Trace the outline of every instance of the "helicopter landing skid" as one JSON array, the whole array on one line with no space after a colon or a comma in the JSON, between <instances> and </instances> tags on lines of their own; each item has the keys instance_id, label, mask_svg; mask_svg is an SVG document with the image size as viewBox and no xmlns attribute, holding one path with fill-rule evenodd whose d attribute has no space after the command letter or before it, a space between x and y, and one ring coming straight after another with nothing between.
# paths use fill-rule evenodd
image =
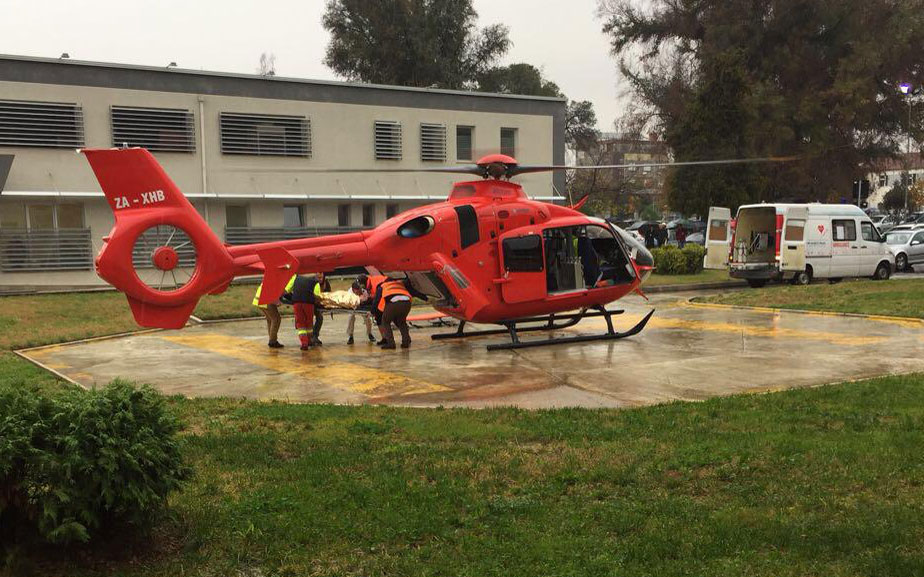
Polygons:
<instances>
[{"instance_id":1,"label":"helicopter landing skid","mask_svg":"<svg viewBox=\"0 0 924 577\"><path fill-rule=\"evenodd\" d=\"M498 323L503 325L507 328L464 332L465 321L461 321L456 332L431 335L432 340L438 340L504 334L509 334L512 342L486 345L488 351L528 348L548 345L622 339L638 334L644 328L655 311L650 311L640 322L626 332L619 333L614 330L611 317L623 313L623 310L607 310L601 306L595 308L594 312L583 311L565 315L550 315L546 317L537 317L520 319ZM531 331L564 329L578 324L582 319L603 316L607 323L607 333L599 335L580 335L569 337L552 337L544 340L520 341L518 333ZM518 328L517 323L538 323L542 324Z\"/></svg>"}]
</instances>

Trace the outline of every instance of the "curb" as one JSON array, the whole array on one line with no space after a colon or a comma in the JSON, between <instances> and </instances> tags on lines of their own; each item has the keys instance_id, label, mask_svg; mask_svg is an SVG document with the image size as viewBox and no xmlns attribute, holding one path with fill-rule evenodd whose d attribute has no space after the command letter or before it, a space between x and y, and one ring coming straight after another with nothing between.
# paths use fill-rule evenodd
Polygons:
<instances>
[{"instance_id":1,"label":"curb","mask_svg":"<svg viewBox=\"0 0 924 577\"><path fill-rule=\"evenodd\" d=\"M27 356L23 351L26 351L30 349L24 349L22 350L16 350L12 351L14 355L52 374L59 379L85 390L89 390L90 389L60 372L38 361Z\"/></svg>"},{"instance_id":2,"label":"curb","mask_svg":"<svg viewBox=\"0 0 924 577\"><path fill-rule=\"evenodd\" d=\"M864 319L891 322L898 322L912 324L920 324L924 325L924 319L909 317L903 317L884 315L870 315L859 313L828 311L813 311L809 310L765 307L757 307L741 305L732 305L716 303L704 303L695 301L696 297L692 297L686 301L686 305L700 308L704 308L730 310L744 310L771 314L792 313L813 316L843 317Z\"/></svg>"},{"instance_id":3,"label":"curb","mask_svg":"<svg viewBox=\"0 0 924 577\"><path fill-rule=\"evenodd\" d=\"M744 288L748 286L745 281L720 281L722 282L700 283L694 284L660 285L649 287L643 287L643 292L653 294L660 293L681 292L718 289L731 288Z\"/></svg>"},{"instance_id":4,"label":"curb","mask_svg":"<svg viewBox=\"0 0 924 577\"><path fill-rule=\"evenodd\" d=\"M23 348L13 350L14 353L36 351L51 348L67 346L92 342L108 340L128 336L157 332L164 330L157 328L150 328L133 331L129 331L75 340Z\"/></svg>"}]
</instances>

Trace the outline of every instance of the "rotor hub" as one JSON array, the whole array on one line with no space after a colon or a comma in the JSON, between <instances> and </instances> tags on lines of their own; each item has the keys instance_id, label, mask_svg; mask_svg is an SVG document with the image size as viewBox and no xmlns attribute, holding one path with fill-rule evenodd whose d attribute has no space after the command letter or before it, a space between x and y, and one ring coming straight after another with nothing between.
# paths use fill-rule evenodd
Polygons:
<instances>
[{"instance_id":1,"label":"rotor hub","mask_svg":"<svg viewBox=\"0 0 924 577\"><path fill-rule=\"evenodd\" d=\"M167 246L159 246L154 252L152 256L152 261L155 267L162 271L171 271L176 268L179 262L179 256L177 252L174 248Z\"/></svg>"}]
</instances>

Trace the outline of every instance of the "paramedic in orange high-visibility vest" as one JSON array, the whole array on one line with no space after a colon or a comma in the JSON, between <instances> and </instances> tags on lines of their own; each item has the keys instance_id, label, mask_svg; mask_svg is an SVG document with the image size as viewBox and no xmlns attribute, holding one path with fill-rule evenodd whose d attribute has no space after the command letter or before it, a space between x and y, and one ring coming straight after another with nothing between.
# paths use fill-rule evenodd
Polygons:
<instances>
[{"instance_id":1,"label":"paramedic in orange high-visibility vest","mask_svg":"<svg viewBox=\"0 0 924 577\"><path fill-rule=\"evenodd\" d=\"M396 349L396 344L391 326L393 322L398 328L402 336L401 348L410 348L411 340L407 323L407 318L411 309L412 299L410 292L401 280L391 279L382 275L374 275L364 278L360 277L360 282L365 284L372 299L372 307L373 313L383 338L379 344L384 349Z\"/></svg>"},{"instance_id":2,"label":"paramedic in orange high-visibility vest","mask_svg":"<svg viewBox=\"0 0 924 577\"><path fill-rule=\"evenodd\" d=\"M321 292L321 286L316 276L309 277L294 275L285 287L285 291L281 299L285 303L292 304L295 312L295 325L300 344L300 350L308 350L312 344L312 331L314 319L314 306L316 302L316 298Z\"/></svg>"}]
</instances>

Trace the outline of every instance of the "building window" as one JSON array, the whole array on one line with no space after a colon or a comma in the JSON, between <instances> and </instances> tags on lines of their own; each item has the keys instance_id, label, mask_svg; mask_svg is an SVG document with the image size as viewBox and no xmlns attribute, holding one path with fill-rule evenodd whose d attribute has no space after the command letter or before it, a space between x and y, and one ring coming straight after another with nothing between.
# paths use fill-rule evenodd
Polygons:
<instances>
[{"instance_id":1,"label":"building window","mask_svg":"<svg viewBox=\"0 0 924 577\"><path fill-rule=\"evenodd\" d=\"M888 175L884 173L879 175L879 187L884 187L888 186Z\"/></svg>"},{"instance_id":2,"label":"building window","mask_svg":"<svg viewBox=\"0 0 924 577\"><path fill-rule=\"evenodd\" d=\"M29 205L27 209L29 228L34 229L50 230L55 228L54 223L54 219L55 213L53 205L37 204L39 205Z\"/></svg>"},{"instance_id":3,"label":"building window","mask_svg":"<svg viewBox=\"0 0 924 577\"><path fill-rule=\"evenodd\" d=\"M421 156L421 161L429 161L444 162L446 158L446 126L439 124L431 124L421 123L420 128Z\"/></svg>"},{"instance_id":4,"label":"building window","mask_svg":"<svg viewBox=\"0 0 924 577\"><path fill-rule=\"evenodd\" d=\"M346 227L350 226L351 220L350 216L351 210L351 204L339 204L338 207L338 226L342 227Z\"/></svg>"},{"instance_id":5,"label":"building window","mask_svg":"<svg viewBox=\"0 0 924 577\"><path fill-rule=\"evenodd\" d=\"M93 266L92 242L89 229L84 228L83 205L78 203L34 204L24 206L20 204L3 204L0 216L0 272L21 272L63 270L91 270Z\"/></svg>"},{"instance_id":6,"label":"building window","mask_svg":"<svg viewBox=\"0 0 924 577\"><path fill-rule=\"evenodd\" d=\"M162 109L131 107L111 106L112 143L115 148L124 145L136 147L143 147L151 151L164 152L196 152L193 112L183 109Z\"/></svg>"},{"instance_id":7,"label":"building window","mask_svg":"<svg viewBox=\"0 0 924 577\"><path fill-rule=\"evenodd\" d=\"M0 146L62 148L79 148L84 146L84 133L82 108L78 104L68 103L59 103L0 100Z\"/></svg>"},{"instance_id":8,"label":"building window","mask_svg":"<svg viewBox=\"0 0 924 577\"><path fill-rule=\"evenodd\" d=\"M0 210L0 228L13 229L23 229L27 228L26 223L25 210L22 205L12 204L2 204L2 210Z\"/></svg>"},{"instance_id":9,"label":"building window","mask_svg":"<svg viewBox=\"0 0 924 577\"><path fill-rule=\"evenodd\" d=\"M243 205L226 205L226 227L239 228L245 228L249 226L248 221L248 207Z\"/></svg>"},{"instance_id":10,"label":"building window","mask_svg":"<svg viewBox=\"0 0 924 577\"><path fill-rule=\"evenodd\" d=\"M59 229L80 229L84 228L84 213L82 204L72 203L66 204L56 204L55 211L56 218L55 227Z\"/></svg>"},{"instance_id":11,"label":"building window","mask_svg":"<svg viewBox=\"0 0 924 577\"><path fill-rule=\"evenodd\" d=\"M234 154L263 156L312 157L310 120L303 116L264 115L221 112L220 119L221 152L225 154Z\"/></svg>"},{"instance_id":12,"label":"building window","mask_svg":"<svg viewBox=\"0 0 924 577\"><path fill-rule=\"evenodd\" d=\"M513 157L516 155L516 143L517 129L513 128L501 128L500 137L500 144L501 154Z\"/></svg>"},{"instance_id":13,"label":"building window","mask_svg":"<svg viewBox=\"0 0 924 577\"><path fill-rule=\"evenodd\" d=\"M301 228L304 226L303 211L303 207L300 205L284 205L283 210L283 228Z\"/></svg>"},{"instance_id":14,"label":"building window","mask_svg":"<svg viewBox=\"0 0 924 577\"><path fill-rule=\"evenodd\" d=\"M376 160L402 160L402 128L400 123L393 121L374 121L374 151Z\"/></svg>"},{"instance_id":15,"label":"building window","mask_svg":"<svg viewBox=\"0 0 924 577\"><path fill-rule=\"evenodd\" d=\"M390 203L386 205L386 218L389 219L395 217L400 212L398 203Z\"/></svg>"},{"instance_id":16,"label":"building window","mask_svg":"<svg viewBox=\"0 0 924 577\"><path fill-rule=\"evenodd\" d=\"M457 160L473 160L473 135L474 127L470 126L456 126L456 156Z\"/></svg>"},{"instance_id":17,"label":"building window","mask_svg":"<svg viewBox=\"0 0 924 577\"><path fill-rule=\"evenodd\" d=\"M363 204L363 227L371 227L375 225L375 204Z\"/></svg>"},{"instance_id":18,"label":"building window","mask_svg":"<svg viewBox=\"0 0 924 577\"><path fill-rule=\"evenodd\" d=\"M49 204L13 205L3 205L2 216L0 220L0 227L11 228L44 230L63 229L84 229L84 209L82 204L76 203Z\"/></svg>"}]
</instances>

